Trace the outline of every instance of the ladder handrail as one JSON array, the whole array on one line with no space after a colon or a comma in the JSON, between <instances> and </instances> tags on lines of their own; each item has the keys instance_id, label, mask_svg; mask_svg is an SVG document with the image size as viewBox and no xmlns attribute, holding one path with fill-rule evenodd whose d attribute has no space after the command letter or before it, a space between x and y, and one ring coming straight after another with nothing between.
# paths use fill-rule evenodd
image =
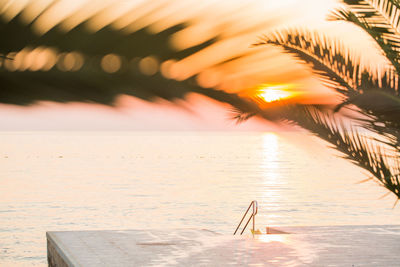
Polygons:
<instances>
[{"instance_id":1,"label":"ladder handrail","mask_svg":"<svg viewBox=\"0 0 400 267\"><path fill-rule=\"evenodd\" d=\"M251 214L248 220L240 234L241 236L245 230L251 219L253 219L253 233L255 229L255 215L257 214L258 210L258 205L257 201L253 200L250 204L244 215L241 220L236 229L233 235L235 235L237 231L239 228L251 207L253 207L252 213Z\"/></svg>"}]
</instances>

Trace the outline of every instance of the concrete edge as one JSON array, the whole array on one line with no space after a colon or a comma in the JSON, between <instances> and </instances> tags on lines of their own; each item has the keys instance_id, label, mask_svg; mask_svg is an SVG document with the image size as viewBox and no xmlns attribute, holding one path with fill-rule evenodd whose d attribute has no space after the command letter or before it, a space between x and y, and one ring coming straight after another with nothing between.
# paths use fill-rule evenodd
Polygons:
<instances>
[{"instance_id":1,"label":"concrete edge","mask_svg":"<svg viewBox=\"0 0 400 267\"><path fill-rule=\"evenodd\" d=\"M55 249L59 257L62 258L62 259L67 266L72 267L76 267L80 265L76 262L74 262L72 255L68 253L68 250L64 247L62 247L62 242L55 237L52 232L46 232L46 236L47 242L51 244L54 249ZM47 247L47 253L48 253L47 257L49 258L49 247Z\"/></svg>"}]
</instances>

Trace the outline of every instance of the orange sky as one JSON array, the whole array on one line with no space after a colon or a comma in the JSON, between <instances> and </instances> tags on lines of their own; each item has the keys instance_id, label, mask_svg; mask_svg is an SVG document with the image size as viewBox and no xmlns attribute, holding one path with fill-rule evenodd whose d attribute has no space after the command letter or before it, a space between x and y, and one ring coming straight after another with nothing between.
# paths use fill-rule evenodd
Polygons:
<instances>
[{"instance_id":1,"label":"orange sky","mask_svg":"<svg viewBox=\"0 0 400 267\"><path fill-rule=\"evenodd\" d=\"M93 32L107 25L111 25L118 29L130 25L125 31L132 32L144 27L155 33L183 21L191 22L186 28L173 35L169 44L178 50L194 46L213 36L219 35L218 42L178 62L172 61L168 65L168 74L171 78L180 80L195 76L199 85L242 94L253 90L261 84L291 84L294 90L304 99L314 102L332 103L334 96L312 76L311 71L277 48L271 47L249 47L262 35L277 29L292 27L314 29L342 39L351 47L360 46L372 52L368 54L369 60L379 58L378 54L372 49L373 45L362 32L354 26L339 22L327 22L325 18L329 11L338 5L335 0L284 0L276 1L254 0L249 1L229 0L221 1L205 0L201 1L189 0L148 0L126 1L60 0L44 13L37 17L41 10L54 0L25 0L23 1L3 1L0 5L0 13L3 19L9 20L21 12L23 18L27 23L37 18L34 24L37 34L43 34L61 22L61 26L66 32L84 20L90 18L89 25ZM124 106L115 110L97 105L81 104L56 104L42 103L26 108L4 105L0 105L0 130L21 129L94 129L161 129L183 129L187 130L208 129L229 130L236 129L265 130L269 128L258 121L251 122L237 127L228 119L229 109L225 106L209 101L202 97L190 95L186 104L191 109L192 113L166 103L155 105L121 96L118 103ZM241 58L220 64L225 60L242 54ZM61 125L58 118L63 118Z\"/></svg>"}]
</instances>

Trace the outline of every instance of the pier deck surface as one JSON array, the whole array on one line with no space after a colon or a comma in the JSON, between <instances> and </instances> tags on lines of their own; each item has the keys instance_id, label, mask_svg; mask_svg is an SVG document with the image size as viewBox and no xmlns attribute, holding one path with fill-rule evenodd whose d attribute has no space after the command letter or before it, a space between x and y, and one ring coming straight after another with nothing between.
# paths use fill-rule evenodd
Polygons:
<instances>
[{"instance_id":1,"label":"pier deck surface","mask_svg":"<svg viewBox=\"0 0 400 267\"><path fill-rule=\"evenodd\" d=\"M224 266L232 265L236 266L331 266L400 266L400 225L388 225L386 226L318 226L296 227L277 227L270 230L273 234L277 230L290 233L282 234L257 235L253 238L250 234L241 236L223 235L208 230L188 229L162 230L84 231L47 232L49 266L83 266L87 267L98 266Z\"/></svg>"}]
</instances>

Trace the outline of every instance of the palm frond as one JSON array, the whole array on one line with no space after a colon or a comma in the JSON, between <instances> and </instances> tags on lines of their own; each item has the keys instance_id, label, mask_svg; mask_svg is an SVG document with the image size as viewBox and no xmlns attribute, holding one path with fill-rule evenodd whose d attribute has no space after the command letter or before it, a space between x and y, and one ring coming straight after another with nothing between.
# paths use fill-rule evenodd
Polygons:
<instances>
[{"instance_id":1,"label":"palm frond","mask_svg":"<svg viewBox=\"0 0 400 267\"><path fill-rule=\"evenodd\" d=\"M400 23L400 6L398 1L392 0L346 0L344 1L347 5L348 9L338 9L331 14L330 19L337 20L342 20L350 22L360 27L368 33L376 42L380 47L387 58L391 63L398 73L400 73L399 53L400 47L400 33L399 29Z\"/></svg>"},{"instance_id":2,"label":"palm frond","mask_svg":"<svg viewBox=\"0 0 400 267\"><path fill-rule=\"evenodd\" d=\"M376 118L372 120L367 120L367 121L363 123L363 127L383 137L383 140L377 140L375 141L381 142L392 148L397 151L400 151L400 131L399 122L395 123L385 122L383 122L379 119Z\"/></svg>"},{"instance_id":3,"label":"palm frond","mask_svg":"<svg viewBox=\"0 0 400 267\"><path fill-rule=\"evenodd\" d=\"M326 113L312 107L303 107L299 110L296 106L296 111L292 113L292 121L313 133L320 138L330 143L334 149L341 152L344 156L348 160L371 173L385 187L400 198L400 194L399 190L400 186L400 170L398 165L394 165L390 156L385 154L387 150L377 143L359 133L357 129L350 127L350 129L345 127L343 121L335 118L333 114Z\"/></svg>"},{"instance_id":4,"label":"palm frond","mask_svg":"<svg viewBox=\"0 0 400 267\"><path fill-rule=\"evenodd\" d=\"M357 111L362 113L364 116L374 118L382 124L388 129L399 122L400 108L400 102L398 98L399 78L394 70L379 70L375 73L368 69L362 67L358 60L351 56L351 51L346 50L339 42L330 40L323 35L305 31L294 30L290 31L277 32L269 36L264 37L261 42L255 45L270 44L279 46L289 53L294 55L302 61L310 64L315 74L322 79L323 83L342 94L344 101L336 108L336 112L343 106L351 104L358 107Z\"/></svg>"},{"instance_id":5,"label":"palm frond","mask_svg":"<svg viewBox=\"0 0 400 267\"><path fill-rule=\"evenodd\" d=\"M9 21L0 20L0 34L7 37L0 44L0 81L2 88L0 95L0 103L27 105L40 101L71 102L69 101L90 102L113 105L115 100L119 95L126 94L150 101L161 98L171 101L183 98L189 93L195 92L234 105L244 106L248 105L236 95L223 92L210 88L202 88L192 79L180 81L167 78L159 71L148 76L139 70L139 61L149 56L157 62L159 68L162 62L170 59L178 61L215 43L215 39L207 40L196 46L182 50L173 49L169 44L170 37L184 28L183 24L177 25L155 34L150 33L146 28L129 34L110 26L106 26L97 32L89 31L87 26L89 20L84 21L66 33L58 25L42 35L37 35L32 24L26 24L18 14L16 17ZM46 69L34 69L30 67L6 67L20 64L28 61L27 54L38 54L44 51L52 50L57 63ZM80 55L83 64L78 69L70 70L60 69L58 64L62 62L63 56L72 52ZM116 55L120 60L120 70L110 73L106 72L101 65L101 59L110 54ZM19 52L26 50L25 56L19 57Z\"/></svg>"},{"instance_id":6,"label":"palm frond","mask_svg":"<svg viewBox=\"0 0 400 267\"><path fill-rule=\"evenodd\" d=\"M242 123L246 121L252 117L257 115L257 113L253 112L245 112L239 108L233 107L230 109L230 119L231 119L237 122L235 123L238 124Z\"/></svg>"},{"instance_id":7,"label":"palm frond","mask_svg":"<svg viewBox=\"0 0 400 267\"><path fill-rule=\"evenodd\" d=\"M281 47L287 52L295 56L302 61L310 64L315 74L317 74L325 85L342 93L353 92L353 77L356 77L359 71L358 66L353 65L353 60L345 57L341 54L337 54L336 51L332 50L332 47L338 44L330 44L326 37L321 35L299 30L289 30L285 31L277 32L263 37L258 43L253 44L257 46L260 45L271 44ZM342 66L347 67L345 70Z\"/></svg>"},{"instance_id":8,"label":"palm frond","mask_svg":"<svg viewBox=\"0 0 400 267\"><path fill-rule=\"evenodd\" d=\"M315 106L307 105L289 105L282 103L280 106L268 107L258 112L249 112L236 109L235 114L239 122L257 115L270 120L287 122L299 126L331 144L332 148L342 153L344 158L349 160L356 165L368 171L385 187L400 199L400 168L399 164L392 164L391 156L384 153L385 149L380 145L359 133L355 128L347 129L342 120L337 119L333 113L330 113Z\"/></svg>"},{"instance_id":9,"label":"palm frond","mask_svg":"<svg viewBox=\"0 0 400 267\"><path fill-rule=\"evenodd\" d=\"M324 35L312 32L301 30L285 30L265 36L256 45L271 44L281 47L287 52L295 56L302 61L311 65L313 72L321 79L323 84L348 97L355 96L369 90L379 90L393 94L398 94L399 80L397 73L393 70L387 69L379 69L375 71L363 66L358 58L352 56L353 53L344 47L344 45L336 40L332 40Z\"/></svg>"},{"instance_id":10,"label":"palm frond","mask_svg":"<svg viewBox=\"0 0 400 267\"><path fill-rule=\"evenodd\" d=\"M382 185L388 189L400 199L400 170L399 163L396 157L392 158L387 149L383 147L380 143L370 139L359 133L357 129L351 128L347 131L342 121L338 120L332 115L307 107L304 111L293 113L296 115L293 119L302 127L314 133L319 137L327 141L332 144L334 148L344 154L346 158L358 166L368 171L376 177ZM395 155L398 151L394 151Z\"/></svg>"},{"instance_id":11,"label":"palm frond","mask_svg":"<svg viewBox=\"0 0 400 267\"><path fill-rule=\"evenodd\" d=\"M376 139L377 142L380 142L400 152L400 101L399 97L376 90L371 90L350 98L337 107L336 110L340 109L342 106L351 104L355 107L357 107L356 112L364 114L363 116L354 118L352 119L359 122L362 127L383 137L382 139Z\"/></svg>"}]
</instances>

